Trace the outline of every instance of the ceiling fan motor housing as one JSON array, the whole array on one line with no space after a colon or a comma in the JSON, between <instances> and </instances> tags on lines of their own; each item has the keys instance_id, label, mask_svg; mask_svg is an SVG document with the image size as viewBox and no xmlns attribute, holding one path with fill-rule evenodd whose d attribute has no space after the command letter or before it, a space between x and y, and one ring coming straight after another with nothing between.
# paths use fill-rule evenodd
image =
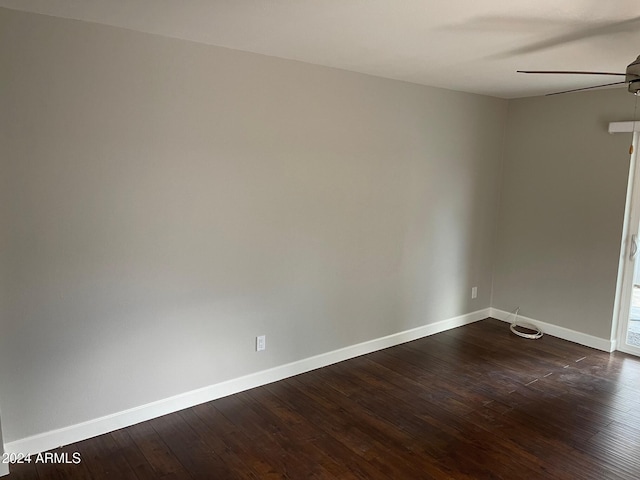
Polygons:
<instances>
[{"instance_id":1,"label":"ceiling fan motor housing","mask_svg":"<svg viewBox=\"0 0 640 480\"><path fill-rule=\"evenodd\" d=\"M625 81L628 82L628 91L637 95L640 90L640 55L636 60L627 66L626 73Z\"/></svg>"}]
</instances>

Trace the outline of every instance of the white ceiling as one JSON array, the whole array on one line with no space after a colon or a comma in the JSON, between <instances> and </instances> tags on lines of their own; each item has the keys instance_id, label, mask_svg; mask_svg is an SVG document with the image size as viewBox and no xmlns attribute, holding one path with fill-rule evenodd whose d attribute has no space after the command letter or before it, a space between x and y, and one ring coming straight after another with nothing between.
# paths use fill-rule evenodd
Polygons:
<instances>
[{"instance_id":1,"label":"white ceiling","mask_svg":"<svg viewBox=\"0 0 640 480\"><path fill-rule=\"evenodd\" d=\"M0 0L0 6L50 15L88 21L317 64L417 83L507 98L528 96L615 81L616 77L522 75L515 72L519 69L589 70L622 72L640 53L640 2L635 0L273 0Z\"/></svg>"}]
</instances>

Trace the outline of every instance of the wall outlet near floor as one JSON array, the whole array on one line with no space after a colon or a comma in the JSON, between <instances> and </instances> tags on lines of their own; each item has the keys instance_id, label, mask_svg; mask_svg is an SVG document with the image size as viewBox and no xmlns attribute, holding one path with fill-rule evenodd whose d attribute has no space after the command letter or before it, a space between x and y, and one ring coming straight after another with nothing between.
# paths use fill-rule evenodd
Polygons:
<instances>
[{"instance_id":1,"label":"wall outlet near floor","mask_svg":"<svg viewBox=\"0 0 640 480\"><path fill-rule=\"evenodd\" d=\"M264 351L266 348L266 335L256 336L256 351Z\"/></svg>"},{"instance_id":2,"label":"wall outlet near floor","mask_svg":"<svg viewBox=\"0 0 640 480\"><path fill-rule=\"evenodd\" d=\"M472 299L476 299L477 297L477 286L473 286L471 290L471 297Z\"/></svg>"}]
</instances>

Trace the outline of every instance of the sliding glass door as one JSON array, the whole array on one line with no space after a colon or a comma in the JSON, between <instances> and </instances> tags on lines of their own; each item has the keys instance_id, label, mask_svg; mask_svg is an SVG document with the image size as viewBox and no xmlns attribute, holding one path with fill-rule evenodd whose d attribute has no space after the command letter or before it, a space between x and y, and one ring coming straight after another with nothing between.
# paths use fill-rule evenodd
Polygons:
<instances>
[{"instance_id":1,"label":"sliding glass door","mask_svg":"<svg viewBox=\"0 0 640 480\"><path fill-rule=\"evenodd\" d=\"M638 137L638 132L633 133L633 152L631 156L630 169L625 216L618 282L618 295L616 305L618 317L617 349L629 353L640 356L640 218L640 167L637 163Z\"/></svg>"}]
</instances>

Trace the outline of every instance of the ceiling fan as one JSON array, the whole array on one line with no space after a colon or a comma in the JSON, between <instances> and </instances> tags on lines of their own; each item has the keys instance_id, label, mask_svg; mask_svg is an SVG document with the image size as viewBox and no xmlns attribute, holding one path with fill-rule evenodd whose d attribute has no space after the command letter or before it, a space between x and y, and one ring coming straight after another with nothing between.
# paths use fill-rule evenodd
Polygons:
<instances>
[{"instance_id":1,"label":"ceiling fan","mask_svg":"<svg viewBox=\"0 0 640 480\"><path fill-rule=\"evenodd\" d=\"M536 74L559 74L596 75L619 76L624 76L626 80L622 81L609 83L588 87L574 89L547 94L547 96L567 93L616 85L628 84L628 91L635 95L639 95L640 89L640 55L636 60L627 66L625 73L602 72L582 71L553 71L531 70L518 70L517 73Z\"/></svg>"}]
</instances>

